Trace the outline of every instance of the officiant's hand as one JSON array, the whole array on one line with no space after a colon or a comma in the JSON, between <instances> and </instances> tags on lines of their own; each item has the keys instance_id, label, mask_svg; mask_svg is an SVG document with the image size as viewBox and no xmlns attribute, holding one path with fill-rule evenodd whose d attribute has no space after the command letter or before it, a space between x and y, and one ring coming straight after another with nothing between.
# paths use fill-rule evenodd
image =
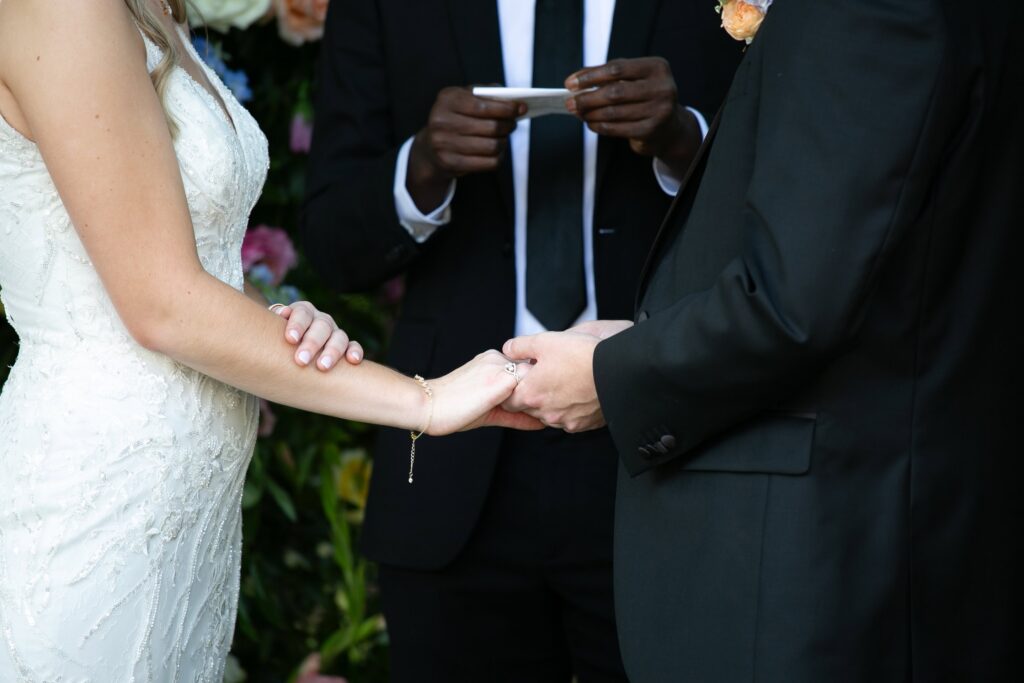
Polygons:
<instances>
[{"instance_id":1,"label":"officiant's hand","mask_svg":"<svg viewBox=\"0 0 1024 683\"><path fill-rule=\"evenodd\" d=\"M294 360L298 365L306 366L315 361L315 366L322 371L327 371L338 365L339 361L343 358L351 365L358 365L364 359L365 353L360 343L349 339L347 333L337 325L331 316L319 310L307 301L300 301L287 306L275 306L272 310L278 315L288 321L285 331L285 338L288 343L297 346L294 355Z\"/></svg>"},{"instance_id":2,"label":"officiant's hand","mask_svg":"<svg viewBox=\"0 0 1024 683\"><path fill-rule=\"evenodd\" d=\"M568 110L579 117L597 134L628 139L631 147L638 154L658 158L681 177L702 142L700 127L692 113L680 105L677 99L677 88L669 63L661 57L643 57L630 59L617 59L600 66L582 69L566 78L565 85L570 91L597 89L578 93L567 101Z\"/></svg>"},{"instance_id":3,"label":"officiant's hand","mask_svg":"<svg viewBox=\"0 0 1024 683\"><path fill-rule=\"evenodd\" d=\"M515 129L517 117L526 113L526 104L519 102L475 97L470 88L449 87L440 91L432 108L426 125L415 137L410 152L406 181L407 189L418 208L425 213L431 212L442 203L451 181L464 175L495 170L498 166L507 146L508 135Z\"/></svg>"},{"instance_id":4,"label":"officiant's hand","mask_svg":"<svg viewBox=\"0 0 1024 683\"><path fill-rule=\"evenodd\" d=\"M424 405L425 416L422 423L431 425L427 433L436 436L487 426L498 426L526 430L541 430L544 425L534 418L524 413L507 411L501 406L531 371L529 364L518 364L515 374L508 371L509 359L498 352L492 350L480 354L470 362L443 377L428 382L433 393L432 406L428 400Z\"/></svg>"},{"instance_id":5,"label":"officiant's hand","mask_svg":"<svg viewBox=\"0 0 1024 683\"><path fill-rule=\"evenodd\" d=\"M594 350L602 338L593 334L570 331L520 337L506 342L502 351L512 359L530 359L534 361L528 376L524 378L514 393L502 406L510 412L524 412L548 426L563 429L568 432L579 432L600 428L606 424L598 398L592 369Z\"/></svg>"}]
</instances>

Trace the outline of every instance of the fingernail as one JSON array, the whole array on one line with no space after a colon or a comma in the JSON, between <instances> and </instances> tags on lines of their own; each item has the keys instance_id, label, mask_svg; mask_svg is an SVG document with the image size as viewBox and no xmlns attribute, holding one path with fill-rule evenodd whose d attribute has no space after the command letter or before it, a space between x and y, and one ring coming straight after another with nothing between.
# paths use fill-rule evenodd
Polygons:
<instances>
[{"instance_id":1,"label":"fingernail","mask_svg":"<svg viewBox=\"0 0 1024 683\"><path fill-rule=\"evenodd\" d=\"M311 355L309 351L304 350L299 352L298 357L300 363L304 365L308 364L311 359Z\"/></svg>"},{"instance_id":2,"label":"fingernail","mask_svg":"<svg viewBox=\"0 0 1024 683\"><path fill-rule=\"evenodd\" d=\"M288 332L288 338L293 341L298 342L300 338L300 335L298 331L293 329Z\"/></svg>"},{"instance_id":3,"label":"fingernail","mask_svg":"<svg viewBox=\"0 0 1024 683\"><path fill-rule=\"evenodd\" d=\"M333 362L332 358L329 356L324 356L320 362L321 366L325 369L329 369L332 366Z\"/></svg>"},{"instance_id":4,"label":"fingernail","mask_svg":"<svg viewBox=\"0 0 1024 683\"><path fill-rule=\"evenodd\" d=\"M579 87L579 83L578 78L574 77L570 77L566 82L567 89L572 90L577 90Z\"/></svg>"},{"instance_id":5,"label":"fingernail","mask_svg":"<svg viewBox=\"0 0 1024 683\"><path fill-rule=\"evenodd\" d=\"M575 114L577 110L577 106L575 98L568 98L566 101L566 107L569 112Z\"/></svg>"},{"instance_id":6,"label":"fingernail","mask_svg":"<svg viewBox=\"0 0 1024 683\"><path fill-rule=\"evenodd\" d=\"M359 352L352 352L350 355L354 360L358 361L362 359L362 354Z\"/></svg>"}]
</instances>

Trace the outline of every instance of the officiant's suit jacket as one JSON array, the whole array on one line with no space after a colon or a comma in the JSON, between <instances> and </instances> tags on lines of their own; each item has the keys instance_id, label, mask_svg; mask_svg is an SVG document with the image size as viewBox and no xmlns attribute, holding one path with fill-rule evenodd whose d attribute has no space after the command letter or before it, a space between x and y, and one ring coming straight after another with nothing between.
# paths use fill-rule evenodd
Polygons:
<instances>
[{"instance_id":1,"label":"officiant's suit jacket","mask_svg":"<svg viewBox=\"0 0 1024 683\"><path fill-rule=\"evenodd\" d=\"M321 275L339 291L363 291L399 274L406 274L406 293L386 361L403 373L438 377L513 336L516 305L512 173L507 157L501 171L461 177L453 200L451 221L423 244L416 243L398 221L393 193L395 166L400 145L424 126L439 91L447 86L504 83L498 14L495 0L332 0L327 22L312 153L303 234L306 255ZM493 475L503 431L490 429L417 442L416 484L407 484L409 433L382 429L363 536L363 552L376 561L412 568L440 568L456 557L475 525ZM635 155L624 140L602 139L599 143L593 229L597 305L601 318L631 318L640 269L671 199L658 187L649 158ZM676 76L680 102L712 115L721 103L741 51L718 30L712 1L618 0L613 20L608 58L656 55L668 59ZM606 436L592 441L614 458L612 440Z\"/></svg>"},{"instance_id":2,"label":"officiant's suit jacket","mask_svg":"<svg viewBox=\"0 0 1024 683\"><path fill-rule=\"evenodd\" d=\"M716 128L658 236L641 285L635 327L599 345L594 365L601 403L622 457L616 524L616 604L624 663L632 682L740 682L1022 681L1022 515L1020 238L1024 192L1018 87L1023 81L1020 48L1009 41L1011 27L1020 26L1019 2L990 2L983 10L958 0L822 2L818 0L776 0L739 68Z\"/></svg>"}]
</instances>

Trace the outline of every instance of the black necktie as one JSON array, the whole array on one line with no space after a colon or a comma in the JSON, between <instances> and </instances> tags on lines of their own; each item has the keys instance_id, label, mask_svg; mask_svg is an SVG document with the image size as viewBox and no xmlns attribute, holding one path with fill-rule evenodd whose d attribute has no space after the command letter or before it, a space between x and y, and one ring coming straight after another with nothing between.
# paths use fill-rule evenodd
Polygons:
<instances>
[{"instance_id":1,"label":"black necktie","mask_svg":"<svg viewBox=\"0 0 1024 683\"><path fill-rule=\"evenodd\" d=\"M553 115L535 119L531 122L527 206L527 226L526 301L528 310L549 330L563 330L574 323L586 306L586 288L583 257L582 199L583 185L583 126L575 117ZM582 0L536 0L534 39L533 87L562 87L566 77L582 67L583 17Z\"/></svg>"}]
</instances>

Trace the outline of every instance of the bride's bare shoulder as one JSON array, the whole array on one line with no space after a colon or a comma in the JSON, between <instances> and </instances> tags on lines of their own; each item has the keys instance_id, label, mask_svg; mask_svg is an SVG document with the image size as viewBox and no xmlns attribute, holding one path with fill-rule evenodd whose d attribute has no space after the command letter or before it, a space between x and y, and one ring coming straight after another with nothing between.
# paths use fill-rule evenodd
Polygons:
<instances>
[{"instance_id":1,"label":"bride's bare shoulder","mask_svg":"<svg viewBox=\"0 0 1024 683\"><path fill-rule=\"evenodd\" d=\"M123 0L76 0L72 2L55 2L51 0L0 0L0 78L9 81L26 61L40 61L45 58L76 58L89 55L92 51L101 51L109 55L111 49L140 54L145 62L145 48L131 15Z\"/></svg>"}]
</instances>

